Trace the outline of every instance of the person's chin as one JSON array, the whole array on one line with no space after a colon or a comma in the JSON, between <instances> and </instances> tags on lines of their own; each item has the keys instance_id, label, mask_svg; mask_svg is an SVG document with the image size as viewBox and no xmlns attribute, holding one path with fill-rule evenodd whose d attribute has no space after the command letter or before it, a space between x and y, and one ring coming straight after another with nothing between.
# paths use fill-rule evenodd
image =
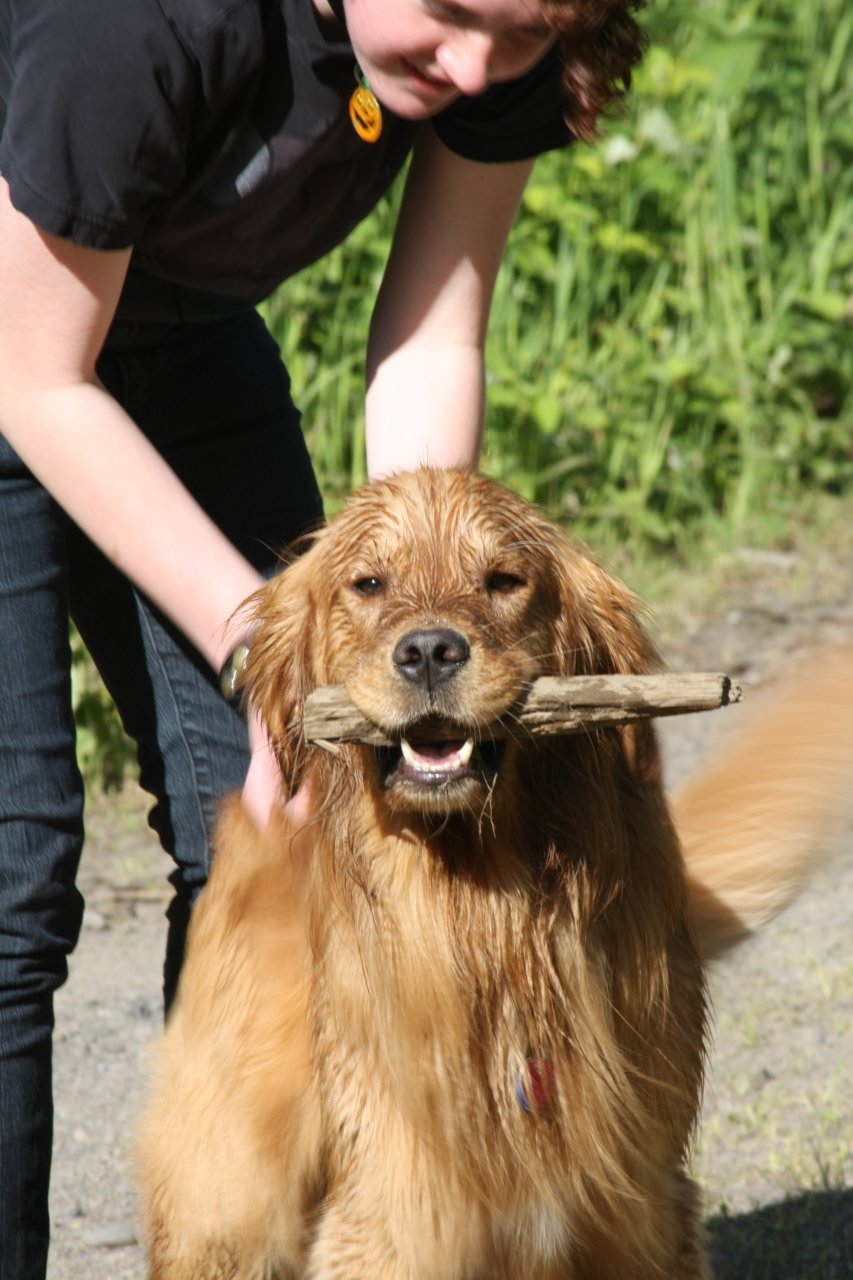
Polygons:
<instances>
[{"instance_id":1,"label":"person's chin","mask_svg":"<svg viewBox=\"0 0 853 1280\"><path fill-rule=\"evenodd\" d=\"M404 119L417 120L429 118L448 107L460 96L455 87L428 80L420 75L410 64L404 63L396 74L378 75L372 81L368 76L368 81L381 104Z\"/></svg>"}]
</instances>

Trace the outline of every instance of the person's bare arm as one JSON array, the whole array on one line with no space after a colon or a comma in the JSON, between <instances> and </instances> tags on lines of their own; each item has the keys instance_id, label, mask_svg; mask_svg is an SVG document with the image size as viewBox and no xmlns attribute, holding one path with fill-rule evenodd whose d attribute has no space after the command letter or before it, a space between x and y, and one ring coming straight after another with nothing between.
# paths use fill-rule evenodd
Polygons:
<instances>
[{"instance_id":1,"label":"person's bare arm","mask_svg":"<svg viewBox=\"0 0 853 1280\"><path fill-rule=\"evenodd\" d=\"M170 617L217 671L246 628L239 607L263 580L207 516L124 410L99 384L94 369L125 277L130 251L103 252L84 248L42 232L12 206L6 182L0 184L0 429L38 479L103 552ZM280 799L279 780L263 726L250 716L252 760L243 793L244 804L260 825Z\"/></svg>"},{"instance_id":2,"label":"person's bare arm","mask_svg":"<svg viewBox=\"0 0 853 1280\"><path fill-rule=\"evenodd\" d=\"M494 284L512 222L533 161L483 165L456 156L428 129L420 139L412 162L394 243L374 312L368 352L366 412L368 468L371 478L423 464L472 467L477 463L482 432L485 395L483 350Z\"/></svg>"},{"instance_id":3,"label":"person's bare arm","mask_svg":"<svg viewBox=\"0 0 853 1280\"><path fill-rule=\"evenodd\" d=\"M105 252L84 248L45 233L12 207L6 182L0 185L0 428L30 469L101 550L179 626L215 669L233 646L239 623L228 622L234 611L262 579L205 514L122 408L98 383L94 367L114 311L128 265L130 251Z\"/></svg>"}]
</instances>

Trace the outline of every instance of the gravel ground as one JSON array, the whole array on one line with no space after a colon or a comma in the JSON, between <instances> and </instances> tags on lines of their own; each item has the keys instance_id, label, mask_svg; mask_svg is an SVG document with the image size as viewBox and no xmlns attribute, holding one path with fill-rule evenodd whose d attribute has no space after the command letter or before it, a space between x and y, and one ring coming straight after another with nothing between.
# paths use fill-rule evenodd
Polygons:
<instances>
[{"instance_id":1,"label":"gravel ground","mask_svg":"<svg viewBox=\"0 0 853 1280\"><path fill-rule=\"evenodd\" d=\"M761 934L714 965L711 976L716 1028L696 1170L705 1190L717 1280L853 1280L853 951L850 944L853 909L853 822L842 826L828 860L797 902ZM52 1199L53 1241L48 1280L143 1280L145 1269L137 1241L133 1173L133 1129L144 1095L147 1057L161 1024L160 983L168 861L145 831L143 798L131 789L117 800L91 804L82 881L88 904L83 934L57 1005L56 1068L57 1125ZM752 688L799 658L814 641L853 636L853 589L850 542L815 552L771 556L743 553L721 568L712 586L702 587L692 578L666 584L657 625L666 657L674 670L727 670ZM692 771L737 725L738 708L662 724L667 776L673 783Z\"/></svg>"}]
</instances>

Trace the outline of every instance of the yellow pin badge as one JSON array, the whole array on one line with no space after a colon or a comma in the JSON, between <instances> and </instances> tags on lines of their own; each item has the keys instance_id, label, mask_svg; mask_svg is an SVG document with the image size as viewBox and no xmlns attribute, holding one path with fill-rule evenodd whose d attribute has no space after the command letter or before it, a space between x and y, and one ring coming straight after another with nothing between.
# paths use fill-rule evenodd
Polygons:
<instances>
[{"instance_id":1,"label":"yellow pin badge","mask_svg":"<svg viewBox=\"0 0 853 1280\"><path fill-rule=\"evenodd\" d=\"M359 68L356 68L356 86L349 100L349 113L352 124L359 138L368 143L375 143L381 135L383 126L382 111L379 103Z\"/></svg>"}]
</instances>

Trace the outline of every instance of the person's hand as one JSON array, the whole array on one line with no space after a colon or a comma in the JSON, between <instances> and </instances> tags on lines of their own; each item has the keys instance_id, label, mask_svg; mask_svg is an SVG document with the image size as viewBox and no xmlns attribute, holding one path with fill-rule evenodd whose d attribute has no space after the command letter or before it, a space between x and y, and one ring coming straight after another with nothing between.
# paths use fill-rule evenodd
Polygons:
<instances>
[{"instance_id":1,"label":"person's hand","mask_svg":"<svg viewBox=\"0 0 853 1280\"><path fill-rule=\"evenodd\" d=\"M250 706L248 718L250 740L251 760L241 795L242 804L258 827L264 830L275 813L282 815L296 828L306 824L310 814L310 794L308 786L304 784L289 800L285 801L281 775L275 754L262 718Z\"/></svg>"}]
</instances>

